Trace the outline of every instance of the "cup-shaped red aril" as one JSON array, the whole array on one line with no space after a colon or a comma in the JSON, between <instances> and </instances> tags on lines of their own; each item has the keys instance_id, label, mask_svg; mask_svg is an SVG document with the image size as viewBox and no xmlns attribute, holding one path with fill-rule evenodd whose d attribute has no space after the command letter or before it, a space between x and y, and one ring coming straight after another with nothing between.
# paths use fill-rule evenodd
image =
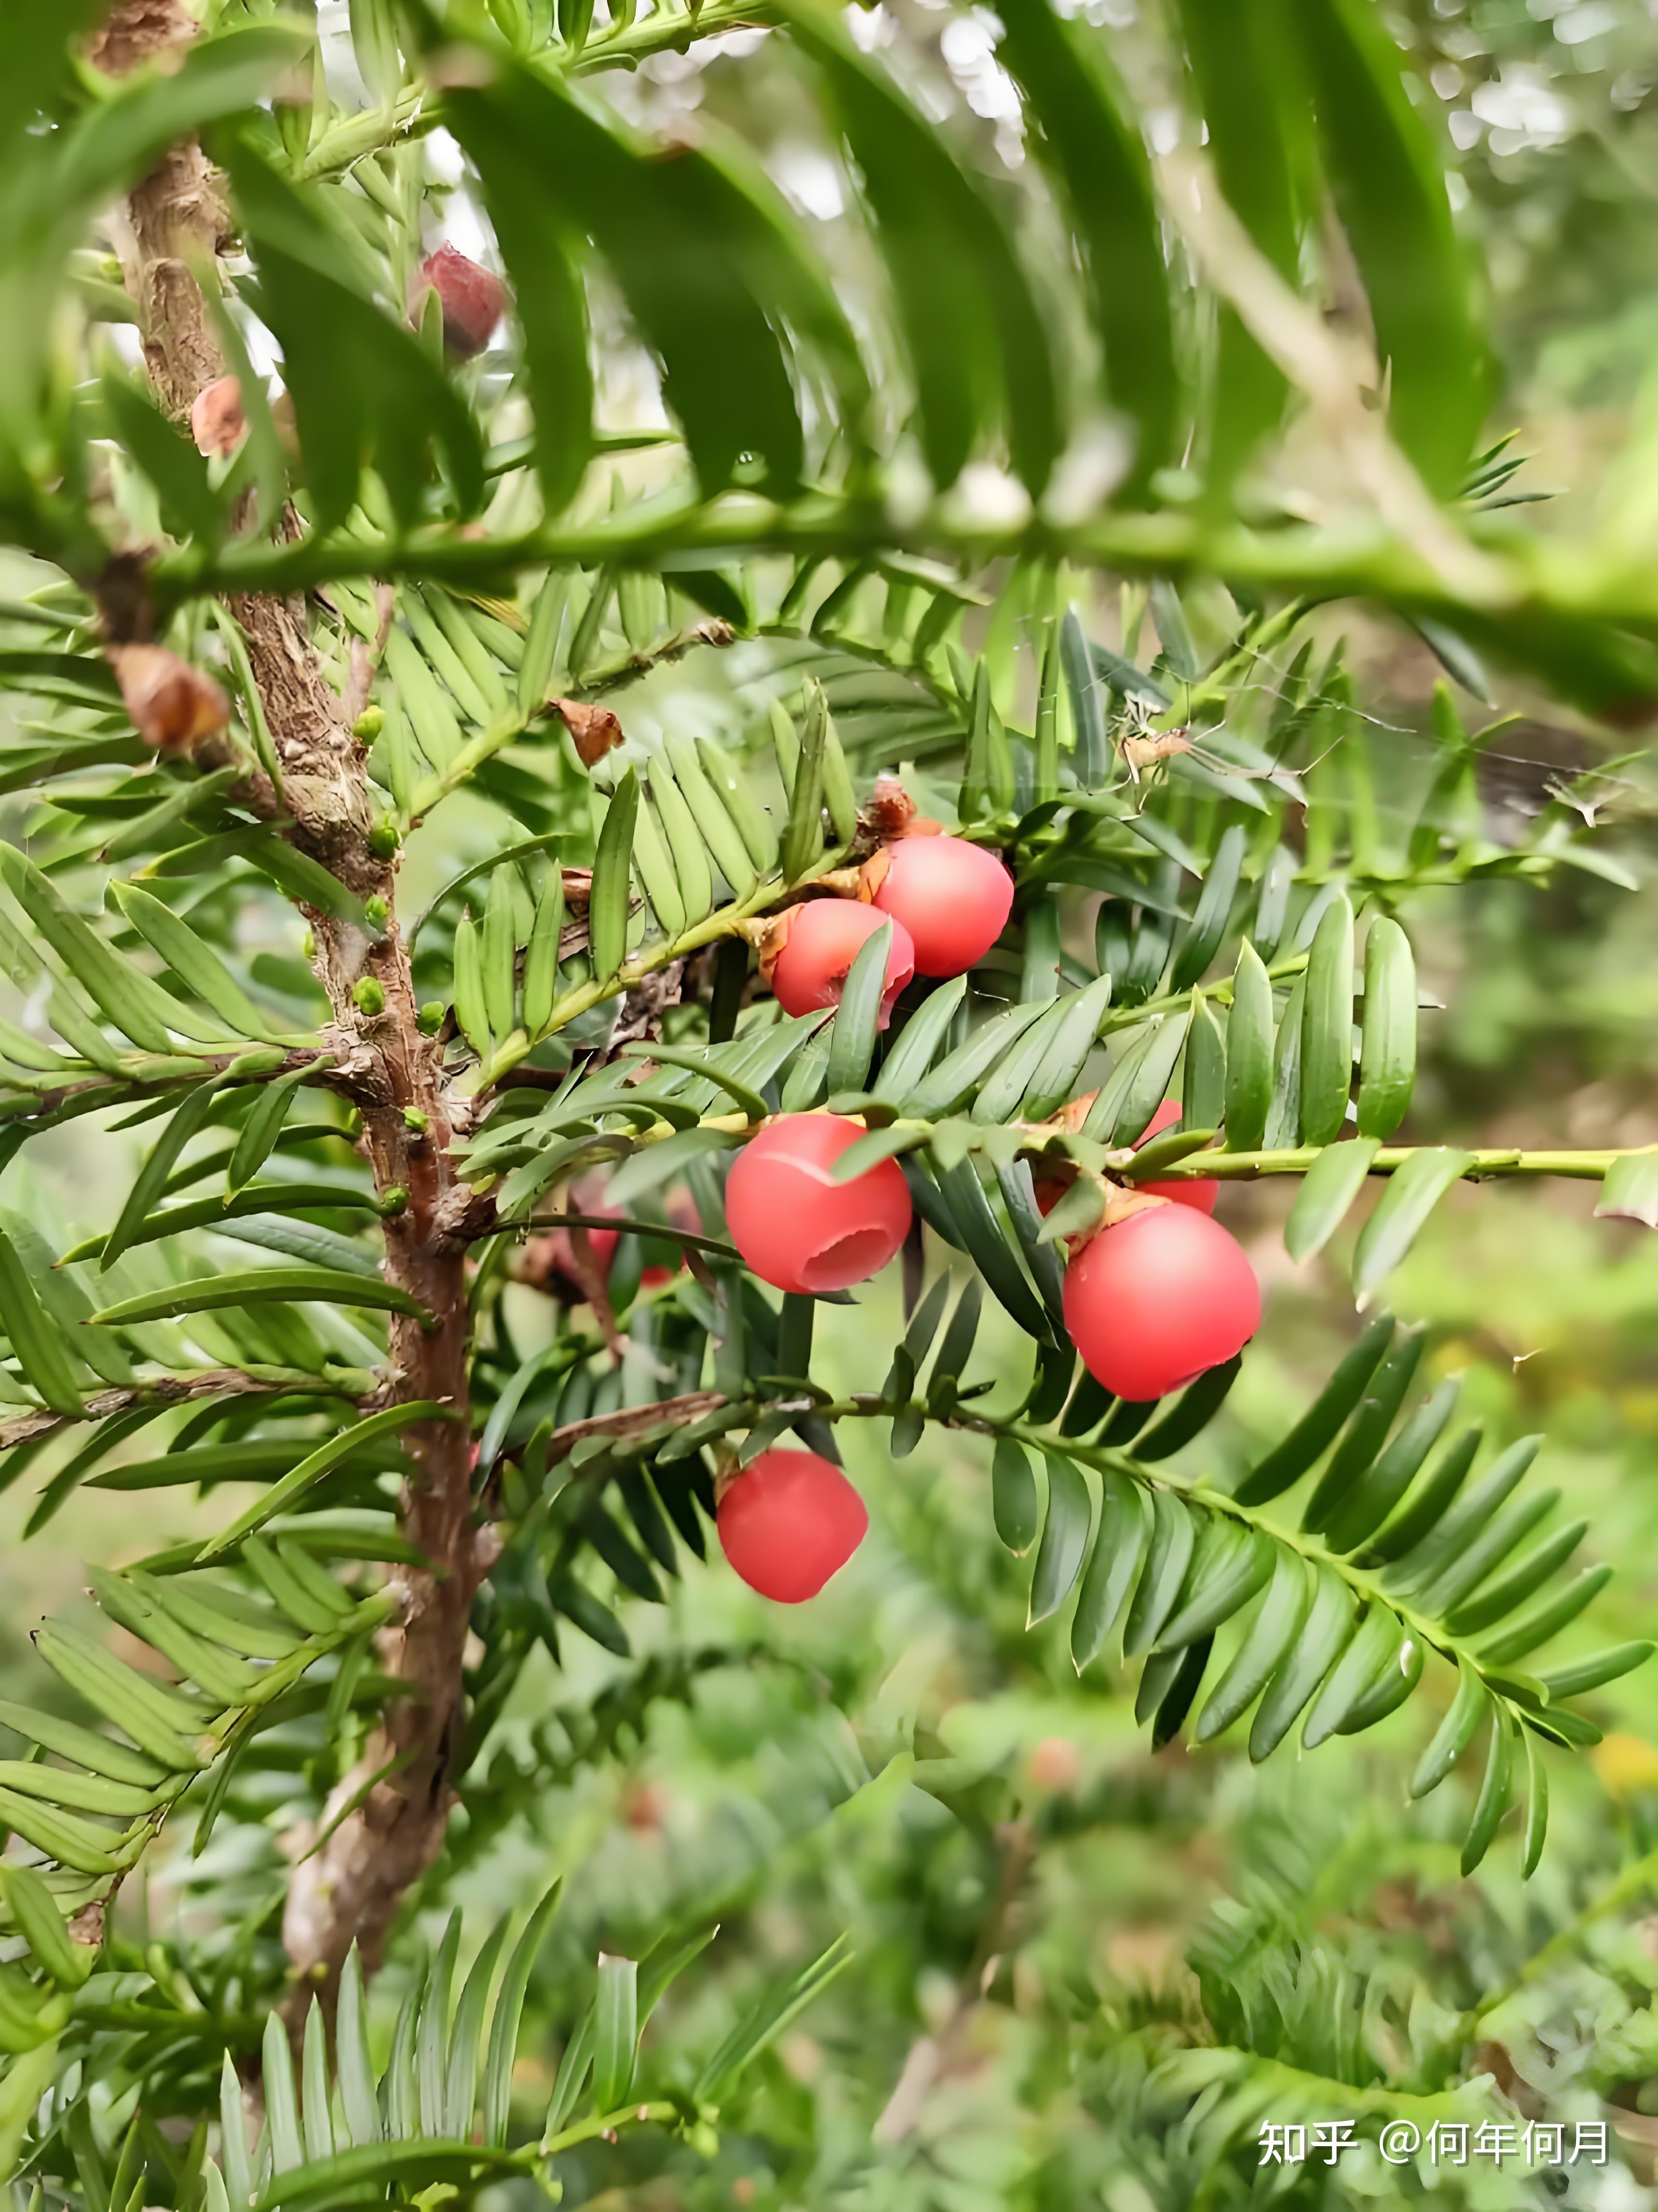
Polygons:
<instances>
[{"instance_id":1,"label":"cup-shaped red aril","mask_svg":"<svg viewBox=\"0 0 1658 2212\"><path fill-rule=\"evenodd\" d=\"M1214 1212L1220 1183L1212 1177L1138 1182L1133 1186L1138 1191L1160 1196L1210 1215ZM1136 1150L1181 1120L1182 1109L1178 1103L1171 1099L1162 1103L1141 1137L1136 1142Z\"/></svg>"},{"instance_id":2,"label":"cup-shaped red aril","mask_svg":"<svg viewBox=\"0 0 1658 2212\"><path fill-rule=\"evenodd\" d=\"M930 977L952 977L970 969L996 943L1011 912L1014 888L1011 876L998 855L958 837L942 836L908 836L884 849L885 866L874 891L874 906L902 924L913 943L915 970Z\"/></svg>"},{"instance_id":3,"label":"cup-shaped red aril","mask_svg":"<svg viewBox=\"0 0 1658 2212\"><path fill-rule=\"evenodd\" d=\"M793 1017L838 1006L849 970L869 938L882 927L887 917L853 900L830 898L808 901L787 911L786 935L772 965L770 981L774 995L786 1012ZM878 1025L886 1027L894 1002L916 971L909 932L900 923L893 921Z\"/></svg>"},{"instance_id":4,"label":"cup-shaped red aril","mask_svg":"<svg viewBox=\"0 0 1658 2212\"><path fill-rule=\"evenodd\" d=\"M779 1603L797 1604L814 1596L856 1551L867 1528L869 1516L861 1498L841 1470L826 1459L809 1451L773 1449L762 1453L729 1483L720 1500L716 1516L718 1534L727 1560L741 1579L760 1594Z\"/></svg>"},{"instance_id":5,"label":"cup-shaped red aril","mask_svg":"<svg viewBox=\"0 0 1658 2212\"><path fill-rule=\"evenodd\" d=\"M1260 1290L1243 1249L1226 1229L1191 1206L1163 1204L1137 1211L1096 1235L1069 1263L1064 1282L1066 1327L1089 1373L1120 1397L1136 1403L1157 1399L1237 1354L1259 1327Z\"/></svg>"},{"instance_id":6,"label":"cup-shaped red aril","mask_svg":"<svg viewBox=\"0 0 1658 2212\"><path fill-rule=\"evenodd\" d=\"M866 1133L859 1124L838 1115L809 1114L784 1116L767 1125L747 1144L730 1171L725 1194L728 1230L746 1266L762 1279L788 1293L820 1294L845 1288L872 1277L896 1255L911 1225L912 1206L908 1186L896 1162L888 1159L841 1184L831 1177L835 1162Z\"/></svg>"}]
</instances>

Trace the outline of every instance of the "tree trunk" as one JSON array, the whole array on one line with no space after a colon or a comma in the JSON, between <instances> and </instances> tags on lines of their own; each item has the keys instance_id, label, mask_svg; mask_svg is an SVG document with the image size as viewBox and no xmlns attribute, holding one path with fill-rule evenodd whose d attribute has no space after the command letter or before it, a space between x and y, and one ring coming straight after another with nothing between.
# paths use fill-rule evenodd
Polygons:
<instances>
[{"instance_id":1,"label":"tree trunk","mask_svg":"<svg viewBox=\"0 0 1658 2212\"><path fill-rule=\"evenodd\" d=\"M381 935L312 910L315 970L329 997L344 1091L362 1116L361 1147L385 1200L386 1278L421 1302L433 1322L392 1316L385 1403L435 1401L452 1416L414 1425L404 1436L412 1469L401 1504L402 1532L428 1565L393 1570L402 1615L380 1635L380 1663L398 1683L355 1768L338 1785L323 1817L327 1840L295 1868L283 1931L297 1982L288 2014L297 2027L317 1990L330 2008L339 1969L355 1941L367 1967L378 1963L400 1900L432 1863L442 1843L464 1727L463 1659L472 1599L492 1555L491 1532L474 1528L467 1389L465 1189L453 1180L440 1046L419 1032L409 962L394 920ZM373 805L363 750L310 642L304 602L252 594L234 602L279 762L293 842L330 869L360 898L393 898L397 863L370 850ZM127 287L142 313L146 362L161 403L179 419L226 367L192 270L213 268L226 217L216 176L197 143L174 148L131 194L117 229ZM123 0L92 49L99 64L115 75L195 34L179 0ZM382 1008L359 1006L356 988L367 980L379 985Z\"/></svg>"}]
</instances>

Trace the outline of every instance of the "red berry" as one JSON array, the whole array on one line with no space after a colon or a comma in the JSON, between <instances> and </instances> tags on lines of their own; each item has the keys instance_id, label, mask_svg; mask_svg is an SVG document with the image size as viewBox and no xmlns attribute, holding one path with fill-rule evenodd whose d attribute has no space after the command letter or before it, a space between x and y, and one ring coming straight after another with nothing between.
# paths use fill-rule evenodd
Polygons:
<instances>
[{"instance_id":1,"label":"red berry","mask_svg":"<svg viewBox=\"0 0 1658 2212\"><path fill-rule=\"evenodd\" d=\"M985 849L953 836L909 836L885 849L886 866L874 891L874 905L904 926L913 941L915 968L921 975L950 978L970 969L995 942L1007 920L1013 897L1013 880L999 858Z\"/></svg>"},{"instance_id":2,"label":"red berry","mask_svg":"<svg viewBox=\"0 0 1658 2212\"><path fill-rule=\"evenodd\" d=\"M1090 1375L1124 1400L1142 1403L1162 1396L1237 1353L1260 1325L1260 1287L1242 1248L1226 1229L1190 1206L1160 1205L1139 1210L1095 1236L1070 1263L1064 1281L1066 1328Z\"/></svg>"},{"instance_id":3,"label":"red berry","mask_svg":"<svg viewBox=\"0 0 1658 2212\"><path fill-rule=\"evenodd\" d=\"M872 1277L898 1252L911 1225L912 1208L908 1186L895 1160L886 1160L842 1184L834 1182L830 1170L841 1154L865 1133L860 1125L838 1115L809 1114L784 1116L763 1127L746 1146L730 1172L725 1192L728 1231L749 1269L774 1287L796 1294L826 1293Z\"/></svg>"},{"instance_id":4,"label":"red berry","mask_svg":"<svg viewBox=\"0 0 1658 2212\"><path fill-rule=\"evenodd\" d=\"M442 307L445 348L460 359L470 359L483 350L505 310L506 290L499 278L446 242L422 263L416 303L417 310L426 286L436 291Z\"/></svg>"},{"instance_id":5,"label":"red berry","mask_svg":"<svg viewBox=\"0 0 1658 2212\"><path fill-rule=\"evenodd\" d=\"M1138 1191L1163 1197L1210 1215L1214 1212L1219 1188L1217 1179L1157 1181L1137 1183L1134 1187ZM1181 1108L1175 1100L1164 1100L1136 1145L1136 1150L1181 1119Z\"/></svg>"},{"instance_id":6,"label":"red berry","mask_svg":"<svg viewBox=\"0 0 1658 2212\"><path fill-rule=\"evenodd\" d=\"M717 1529L726 1557L741 1579L762 1595L780 1603L798 1603L816 1595L858 1548L868 1527L867 1511L859 1495L839 1468L817 1454L804 1450L771 1449L761 1454L728 1485L717 1509Z\"/></svg>"},{"instance_id":7,"label":"red berry","mask_svg":"<svg viewBox=\"0 0 1658 2212\"><path fill-rule=\"evenodd\" d=\"M838 1006L848 971L867 939L883 926L887 917L853 900L826 899L804 902L779 919L788 925L772 965L769 981L776 1000L793 1017ZM885 1028L895 1000L916 970L910 933L901 921L893 921L879 1025Z\"/></svg>"}]
</instances>

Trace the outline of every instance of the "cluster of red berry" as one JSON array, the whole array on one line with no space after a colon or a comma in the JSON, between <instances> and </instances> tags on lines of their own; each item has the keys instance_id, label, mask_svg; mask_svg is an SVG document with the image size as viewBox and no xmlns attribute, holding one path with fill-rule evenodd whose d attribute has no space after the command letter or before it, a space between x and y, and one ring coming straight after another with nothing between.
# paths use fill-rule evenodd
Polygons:
<instances>
[{"instance_id":1,"label":"cluster of red berry","mask_svg":"<svg viewBox=\"0 0 1658 2212\"><path fill-rule=\"evenodd\" d=\"M1090 1236L1072 1240L1064 1292L1065 1324L1086 1370L1116 1396L1136 1403L1160 1398L1236 1354L1259 1326L1260 1288L1241 1246L1212 1217L1218 1186L1212 1179L1186 1179L1138 1184L1133 1204ZM859 872L859 896L814 899L787 909L772 939L771 982L779 1002L792 1014L835 1006L858 951L885 920L892 924L882 1018L915 972L941 979L966 972L995 944L1011 908L1012 881L997 856L926 824L914 823ZM833 1180L837 1160L866 1133L857 1121L820 1111L780 1115L761 1128L733 1164L725 1191L727 1229L749 1269L774 1287L797 1295L826 1294L870 1279L896 1256L911 1228L913 1206L904 1173L890 1158L841 1183ZM726 1557L744 1581L774 1601L796 1603L816 1595L857 1548L868 1526L864 1503L838 1467L811 1451L769 1449L723 1486L716 1516ZM598 1226L586 1231L585 1255L562 1230L532 1248L537 1279L556 1273L581 1291L607 1276L619 1232ZM576 1193L582 1211L600 1218L617 1213L595 1192ZM1172 1100L1157 1109L1142 1143L1181 1118ZM1039 1179L1035 1200L1046 1213L1065 1184ZM646 1270L646 1284L671 1279L660 1267Z\"/></svg>"},{"instance_id":2,"label":"cluster of red berry","mask_svg":"<svg viewBox=\"0 0 1658 2212\"><path fill-rule=\"evenodd\" d=\"M1237 1241L1212 1218L1218 1188L1212 1180L1140 1184L1138 1205L1073 1247L1064 1283L1065 1324L1087 1370L1118 1397L1139 1402L1160 1397L1236 1355L1258 1327L1261 1301L1254 1274ZM841 1183L833 1179L835 1162L866 1133L855 1121L817 1112L783 1115L768 1123L745 1146L729 1175L725 1199L729 1233L750 1270L775 1288L795 1294L828 1293L869 1279L896 1255L911 1227L912 1201L902 1170L890 1158ZM997 857L959 838L911 835L884 848L865 873L870 903L820 901L794 908L771 975L774 994L791 1013L835 1004L853 959L884 916L894 924L886 976L886 1008L914 972L941 978L965 972L995 943L1011 908L1012 883ZM717 1511L721 1545L739 1576L763 1595L789 1603L815 1595L859 1546L868 1522L862 1503L839 1468L811 1452L768 1450L726 1486ZM1171 1101L1154 1117L1148 1137L1180 1118ZM1039 1202L1052 1205L1058 1187L1038 1186Z\"/></svg>"}]
</instances>

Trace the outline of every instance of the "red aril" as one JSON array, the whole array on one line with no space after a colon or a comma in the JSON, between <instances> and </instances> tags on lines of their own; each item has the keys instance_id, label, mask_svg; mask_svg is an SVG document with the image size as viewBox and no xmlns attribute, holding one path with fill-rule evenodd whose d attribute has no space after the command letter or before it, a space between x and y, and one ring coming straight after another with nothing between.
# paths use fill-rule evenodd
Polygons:
<instances>
[{"instance_id":1,"label":"red aril","mask_svg":"<svg viewBox=\"0 0 1658 2212\"><path fill-rule=\"evenodd\" d=\"M1214 1212L1219 1188L1218 1182L1212 1178L1136 1182L1135 1190L1163 1197L1210 1215ZM1180 1121L1182 1110L1177 1101L1164 1100L1136 1145L1136 1150Z\"/></svg>"},{"instance_id":2,"label":"red aril","mask_svg":"<svg viewBox=\"0 0 1658 2212\"><path fill-rule=\"evenodd\" d=\"M1140 1403L1159 1398L1237 1353L1260 1325L1260 1287L1240 1244L1224 1227L1191 1206L1157 1203L1131 1213L1090 1239L1066 1267L1063 1306L1068 1332L1089 1373L1122 1399Z\"/></svg>"},{"instance_id":3,"label":"red aril","mask_svg":"<svg viewBox=\"0 0 1658 2212\"><path fill-rule=\"evenodd\" d=\"M832 1181L833 1164L865 1132L859 1124L842 1117L817 1113L784 1116L766 1125L747 1145L731 1170L725 1193L728 1230L746 1266L758 1277L787 1293L817 1294L845 1288L874 1275L897 1253L911 1225L912 1206L908 1186L895 1160L887 1159L842 1184Z\"/></svg>"},{"instance_id":4,"label":"red aril","mask_svg":"<svg viewBox=\"0 0 1658 2212\"><path fill-rule=\"evenodd\" d=\"M815 1595L855 1552L867 1528L868 1516L861 1498L838 1467L810 1451L773 1449L762 1453L726 1486L717 1508L717 1531L726 1559L740 1578L758 1593L780 1603L799 1603Z\"/></svg>"},{"instance_id":5,"label":"red aril","mask_svg":"<svg viewBox=\"0 0 1658 2212\"><path fill-rule=\"evenodd\" d=\"M444 343L447 352L461 359L470 359L483 351L504 311L507 295L500 278L446 242L422 263L413 304L416 319L428 288L436 292L442 307Z\"/></svg>"},{"instance_id":6,"label":"red aril","mask_svg":"<svg viewBox=\"0 0 1658 2212\"><path fill-rule=\"evenodd\" d=\"M838 1006L849 970L865 942L887 919L860 902L833 897L803 902L777 918L777 948L770 957L769 981L774 994L786 1013L795 1016ZM910 935L902 922L893 921L878 1026L885 1028L897 996L916 971Z\"/></svg>"},{"instance_id":7,"label":"red aril","mask_svg":"<svg viewBox=\"0 0 1658 2212\"><path fill-rule=\"evenodd\" d=\"M885 848L869 869L875 907L903 925L912 940L915 970L930 977L952 977L970 969L994 944L1008 918L1013 897L1013 880L999 856L965 840L946 835L909 835Z\"/></svg>"}]
</instances>

